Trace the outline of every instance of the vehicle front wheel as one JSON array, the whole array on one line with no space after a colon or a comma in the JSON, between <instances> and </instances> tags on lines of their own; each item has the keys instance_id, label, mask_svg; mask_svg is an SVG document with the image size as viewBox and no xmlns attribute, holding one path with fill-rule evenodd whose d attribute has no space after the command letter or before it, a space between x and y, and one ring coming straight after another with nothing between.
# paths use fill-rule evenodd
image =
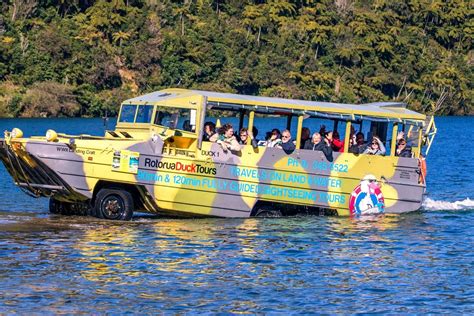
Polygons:
<instances>
[{"instance_id":1,"label":"vehicle front wheel","mask_svg":"<svg viewBox=\"0 0 474 316\"><path fill-rule=\"evenodd\" d=\"M49 201L49 209L50 213L55 214L61 214L62 212L62 203L56 199L50 198Z\"/></svg>"},{"instance_id":2,"label":"vehicle front wheel","mask_svg":"<svg viewBox=\"0 0 474 316\"><path fill-rule=\"evenodd\" d=\"M130 193L126 191L115 189L101 189L98 193L95 200L95 212L94 212L97 217L112 220L129 220L133 217L134 206L133 199Z\"/></svg>"}]
</instances>

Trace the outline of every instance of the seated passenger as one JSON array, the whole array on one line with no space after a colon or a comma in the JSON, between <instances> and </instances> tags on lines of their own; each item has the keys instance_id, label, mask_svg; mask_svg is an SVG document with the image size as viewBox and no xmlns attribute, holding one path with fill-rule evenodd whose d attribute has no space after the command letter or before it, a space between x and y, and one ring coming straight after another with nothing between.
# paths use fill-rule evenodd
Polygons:
<instances>
[{"instance_id":1,"label":"seated passenger","mask_svg":"<svg viewBox=\"0 0 474 316\"><path fill-rule=\"evenodd\" d=\"M367 147L367 145L364 140L364 135L362 132L358 132L355 137L354 145L352 145L349 149L349 151L350 153L359 154L363 153Z\"/></svg>"},{"instance_id":2,"label":"seated passenger","mask_svg":"<svg viewBox=\"0 0 474 316\"><path fill-rule=\"evenodd\" d=\"M333 131L332 134L331 148L332 148L334 152L343 152L344 150L344 141L342 141L341 142L339 133L337 131Z\"/></svg>"},{"instance_id":3,"label":"seated passenger","mask_svg":"<svg viewBox=\"0 0 474 316\"><path fill-rule=\"evenodd\" d=\"M191 120L186 120L183 122L183 126L182 127L184 131L194 132L193 131L193 126L191 126L190 121Z\"/></svg>"},{"instance_id":4,"label":"seated passenger","mask_svg":"<svg viewBox=\"0 0 474 316\"><path fill-rule=\"evenodd\" d=\"M280 144L281 144L281 134L279 130L278 129L274 129L270 132L268 132L266 136L267 136L265 141L259 143L259 146L271 147L275 147Z\"/></svg>"},{"instance_id":5,"label":"seated passenger","mask_svg":"<svg viewBox=\"0 0 474 316\"><path fill-rule=\"evenodd\" d=\"M217 143L221 145L225 153L227 150L236 151L240 151L240 146L235 136L234 137L234 132L233 128L231 124L227 123L228 124L224 124L220 129L219 127L218 133L215 134L210 137L209 141Z\"/></svg>"},{"instance_id":6,"label":"seated passenger","mask_svg":"<svg viewBox=\"0 0 474 316\"><path fill-rule=\"evenodd\" d=\"M321 137L321 138L325 138L327 133L326 128L326 127L324 124L320 126L320 130L319 133Z\"/></svg>"},{"instance_id":7,"label":"seated passenger","mask_svg":"<svg viewBox=\"0 0 474 316\"><path fill-rule=\"evenodd\" d=\"M363 153L365 154L376 155L380 155L384 156L386 153L386 148L378 137L374 135L370 144L365 150Z\"/></svg>"},{"instance_id":8,"label":"seated passenger","mask_svg":"<svg viewBox=\"0 0 474 316\"><path fill-rule=\"evenodd\" d=\"M328 161L332 162L333 161L333 157L332 155L333 151L330 145L330 141L328 138L324 138L324 141L322 141L322 138L320 133L315 132L312 136L312 139L307 141L305 144L304 149L306 149L316 151L322 151Z\"/></svg>"},{"instance_id":9,"label":"seated passenger","mask_svg":"<svg viewBox=\"0 0 474 316\"><path fill-rule=\"evenodd\" d=\"M305 144L307 140L309 140L311 135L310 134L310 129L306 127L303 127L301 133L300 148L303 149Z\"/></svg>"},{"instance_id":10,"label":"seated passenger","mask_svg":"<svg viewBox=\"0 0 474 316\"><path fill-rule=\"evenodd\" d=\"M412 158L412 154L411 147L407 146L407 143L405 139L403 138L402 138L398 140L397 147L395 154L395 156Z\"/></svg>"},{"instance_id":11,"label":"seated passenger","mask_svg":"<svg viewBox=\"0 0 474 316\"><path fill-rule=\"evenodd\" d=\"M291 134L289 130L284 130L282 133L281 143L275 146L275 147L283 149L286 152L284 153L291 154L296 148L296 147L291 138Z\"/></svg>"},{"instance_id":12,"label":"seated passenger","mask_svg":"<svg viewBox=\"0 0 474 316\"><path fill-rule=\"evenodd\" d=\"M254 126L253 125L251 133L249 130L249 137L251 137L251 139L254 139L256 144L260 143L259 142L258 137L257 139L258 133L258 129Z\"/></svg>"},{"instance_id":13,"label":"seated passenger","mask_svg":"<svg viewBox=\"0 0 474 316\"><path fill-rule=\"evenodd\" d=\"M254 148L258 147L257 140L254 138L253 133L249 133L248 129L244 127L240 131L240 137L239 144L242 145L247 145L247 140L250 139L250 143ZM253 129L256 130L256 129L257 128ZM258 134L258 131L257 132Z\"/></svg>"},{"instance_id":14,"label":"seated passenger","mask_svg":"<svg viewBox=\"0 0 474 316\"><path fill-rule=\"evenodd\" d=\"M210 141L211 135L212 137L215 133L215 124L212 122L206 122L204 125L204 130L202 140L205 141Z\"/></svg>"}]
</instances>

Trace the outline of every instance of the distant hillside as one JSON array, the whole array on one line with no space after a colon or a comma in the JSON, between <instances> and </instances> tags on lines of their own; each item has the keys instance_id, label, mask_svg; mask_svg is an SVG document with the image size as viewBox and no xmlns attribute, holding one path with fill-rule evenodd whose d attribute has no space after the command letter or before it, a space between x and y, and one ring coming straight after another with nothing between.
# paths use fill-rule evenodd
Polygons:
<instances>
[{"instance_id":1,"label":"distant hillside","mask_svg":"<svg viewBox=\"0 0 474 316\"><path fill-rule=\"evenodd\" d=\"M385 100L405 101L414 110L439 114L473 114L474 87L474 9L472 1L418 0L403 1L381 0L363 1L341 0L274 0L270 1L218 0L177 1L139 0L4 0L0 6L0 116L97 116L116 113L120 101L131 96L167 87L181 87L314 100L344 102L369 102Z\"/></svg>"}]
</instances>

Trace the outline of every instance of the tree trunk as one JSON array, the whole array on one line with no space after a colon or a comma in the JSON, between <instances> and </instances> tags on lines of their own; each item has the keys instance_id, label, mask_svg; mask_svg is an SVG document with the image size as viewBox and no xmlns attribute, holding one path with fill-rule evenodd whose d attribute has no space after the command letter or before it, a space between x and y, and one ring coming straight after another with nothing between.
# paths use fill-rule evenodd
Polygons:
<instances>
[{"instance_id":1,"label":"tree trunk","mask_svg":"<svg viewBox=\"0 0 474 316\"><path fill-rule=\"evenodd\" d=\"M17 4L15 0L13 2L13 10L12 14L11 21L14 22L16 18L17 11L18 7L17 9Z\"/></svg>"}]
</instances>

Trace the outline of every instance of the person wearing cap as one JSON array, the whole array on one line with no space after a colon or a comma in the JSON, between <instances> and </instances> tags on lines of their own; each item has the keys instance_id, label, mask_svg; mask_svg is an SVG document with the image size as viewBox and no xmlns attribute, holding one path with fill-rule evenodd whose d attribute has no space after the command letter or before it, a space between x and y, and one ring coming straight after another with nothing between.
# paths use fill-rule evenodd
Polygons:
<instances>
[{"instance_id":1,"label":"person wearing cap","mask_svg":"<svg viewBox=\"0 0 474 316\"><path fill-rule=\"evenodd\" d=\"M405 138L404 137L404 133L403 131L399 133L397 137L397 148L395 152L395 156L402 157L412 158L412 152L411 147L407 145L407 142Z\"/></svg>"}]
</instances>

